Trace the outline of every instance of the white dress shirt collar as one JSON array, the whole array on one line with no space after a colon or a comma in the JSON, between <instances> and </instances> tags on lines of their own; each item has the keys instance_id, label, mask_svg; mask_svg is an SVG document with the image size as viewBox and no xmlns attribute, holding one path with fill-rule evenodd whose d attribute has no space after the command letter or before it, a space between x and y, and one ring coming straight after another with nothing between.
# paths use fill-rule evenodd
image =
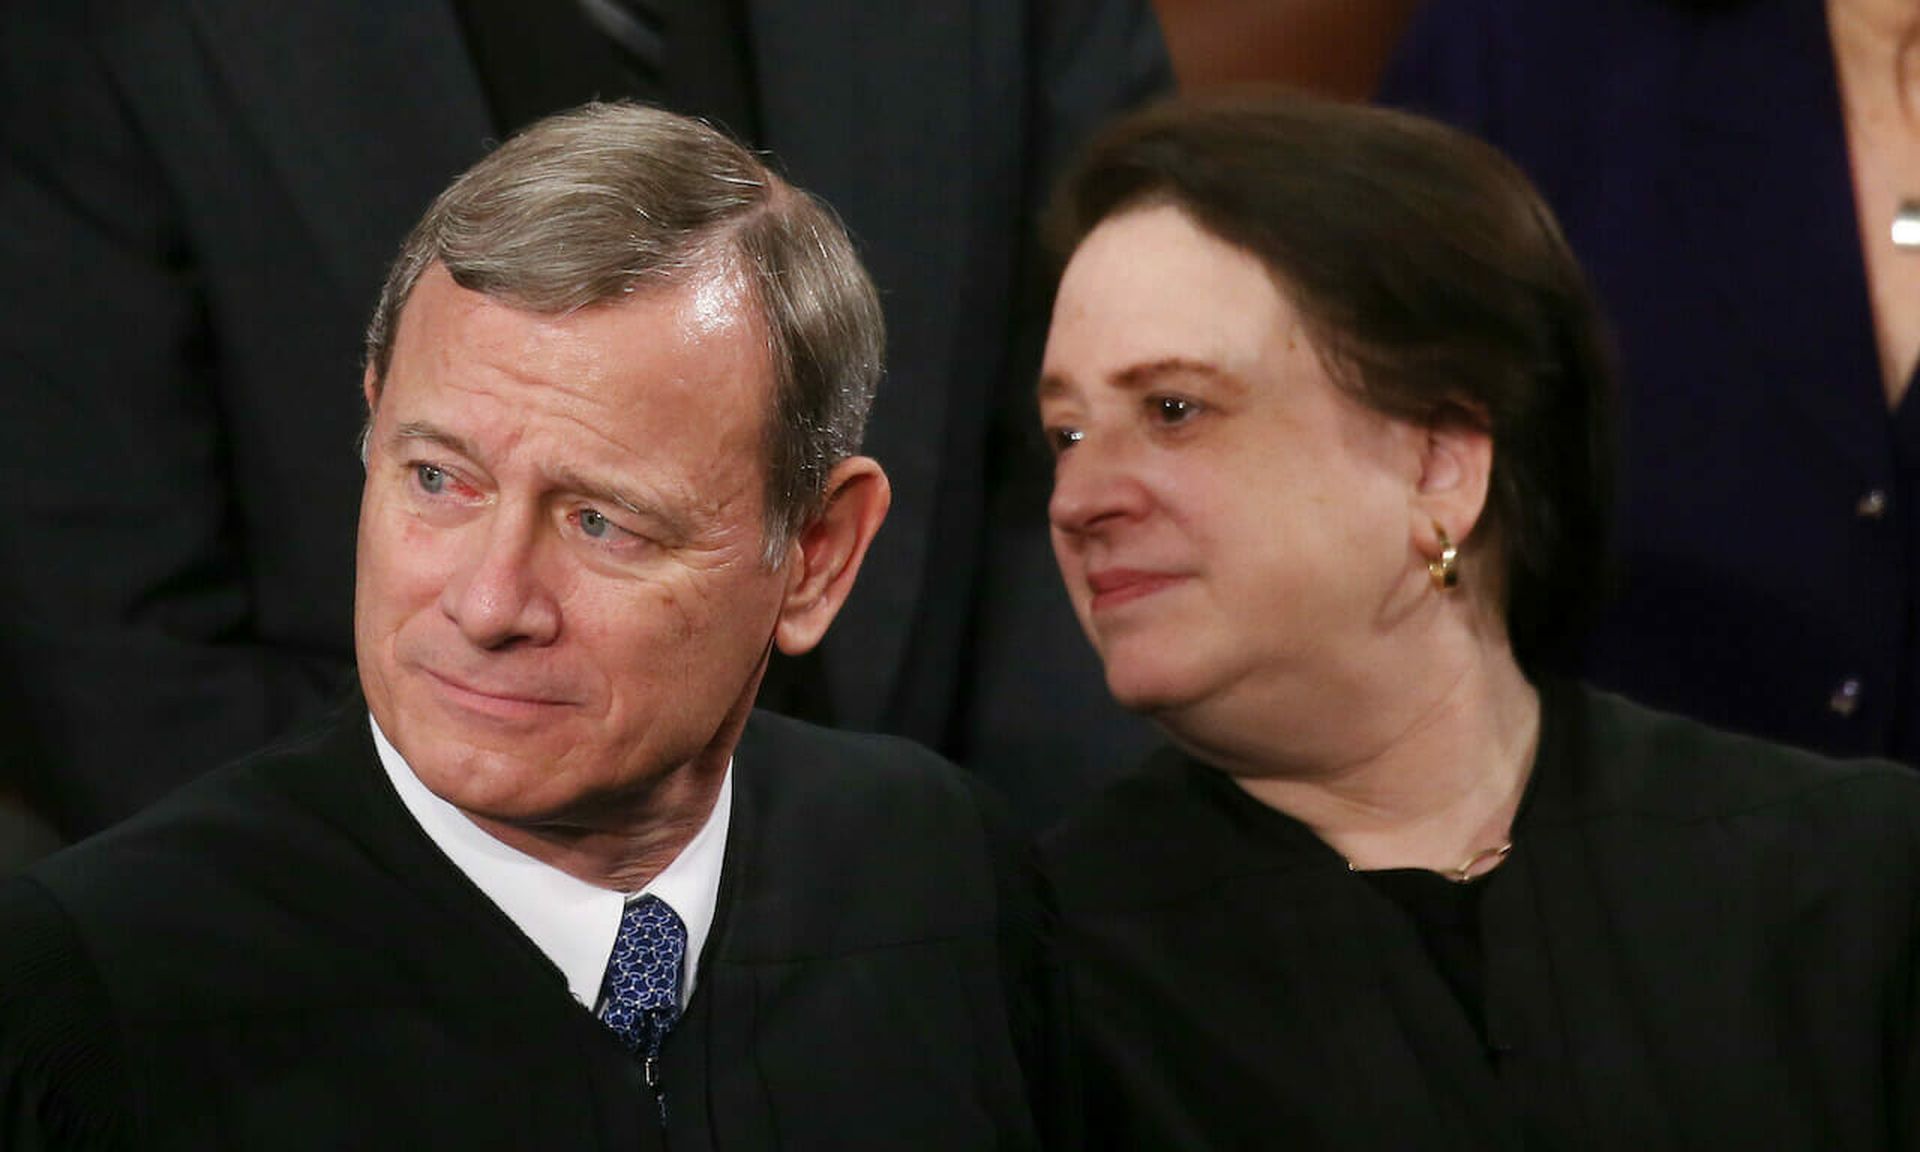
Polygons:
<instances>
[{"instance_id":1,"label":"white dress shirt collar","mask_svg":"<svg viewBox=\"0 0 1920 1152\"><path fill-rule=\"evenodd\" d=\"M593 1011L627 900L646 893L659 897L677 913L687 929L687 950L682 981L682 1005L688 1003L695 985L700 956L713 923L731 813L731 761L708 819L679 855L637 893L622 893L590 885L498 841L422 783L369 714L374 743L381 762L404 806L434 844L534 942L562 972L575 999Z\"/></svg>"}]
</instances>

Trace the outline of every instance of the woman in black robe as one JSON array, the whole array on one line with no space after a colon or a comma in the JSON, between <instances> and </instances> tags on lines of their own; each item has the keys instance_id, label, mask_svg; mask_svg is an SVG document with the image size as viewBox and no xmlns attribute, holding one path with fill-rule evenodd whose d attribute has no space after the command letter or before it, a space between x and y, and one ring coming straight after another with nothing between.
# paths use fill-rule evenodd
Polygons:
<instances>
[{"instance_id":1,"label":"woman in black robe","mask_svg":"<svg viewBox=\"0 0 1920 1152\"><path fill-rule=\"evenodd\" d=\"M1051 834L1044 851L1060 896L1089 1148L1920 1148L1916 914L1920 912L1920 779L1894 764L1836 762L1708 729L1557 678L1550 671L1602 584L1609 499L1611 393L1599 322L1580 273L1548 211L1518 171L1486 146L1433 123L1374 109L1274 98L1166 106L1123 122L1095 146L1061 196L1064 271L1040 385L1042 420L1058 458L1049 517L1067 588L1118 699L1158 722L1174 746ZM1764 534L1765 508L1726 509Z\"/></svg>"}]
</instances>

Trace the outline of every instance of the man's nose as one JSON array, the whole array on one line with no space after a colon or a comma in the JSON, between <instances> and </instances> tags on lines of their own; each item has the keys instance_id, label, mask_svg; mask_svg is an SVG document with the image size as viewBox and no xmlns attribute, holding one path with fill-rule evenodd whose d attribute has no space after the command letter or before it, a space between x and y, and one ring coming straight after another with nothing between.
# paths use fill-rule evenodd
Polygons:
<instances>
[{"instance_id":1,"label":"man's nose","mask_svg":"<svg viewBox=\"0 0 1920 1152\"><path fill-rule=\"evenodd\" d=\"M1056 461L1054 480L1048 511L1054 530L1071 535L1091 534L1140 515L1147 505L1146 491L1141 482L1136 451L1120 437L1087 430L1080 441L1061 453Z\"/></svg>"},{"instance_id":2,"label":"man's nose","mask_svg":"<svg viewBox=\"0 0 1920 1152\"><path fill-rule=\"evenodd\" d=\"M522 645L545 645L557 637L561 620L558 600L541 570L542 548L537 515L501 509L478 528L459 569L443 589L440 606L473 645L490 650Z\"/></svg>"}]
</instances>

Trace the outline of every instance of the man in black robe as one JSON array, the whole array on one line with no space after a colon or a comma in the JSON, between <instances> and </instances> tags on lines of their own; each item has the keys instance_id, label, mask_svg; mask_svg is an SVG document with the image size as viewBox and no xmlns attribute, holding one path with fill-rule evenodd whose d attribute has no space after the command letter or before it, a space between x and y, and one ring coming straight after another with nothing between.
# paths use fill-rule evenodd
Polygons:
<instances>
[{"instance_id":1,"label":"man in black robe","mask_svg":"<svg viewBox=\"0 0 1920 1152\"><path fill-rule=\"evenodd\" d=\"M1073 626L1044 545L1045 458L1032 434L1029 386L1046 315L1033 220L1052 178L1095 123L1171 84L1166 53L1148 0L315 0L270 6L255 0L0 0L0 276L13 285L0 318L0 690L21 703L0 711L0 805L13 790L69 842L129 816L194 775L314 720L352 677L356 341L393 250L434 194L496 142L540 117L591 99L633 98L720 124L836 208L880 289L889 327L887 385L874 403L864 447L890 474L891 515L833 632L804 658L775 654L760 705L822 725L903 735L964 761L1006 793L1024 822L1046 824L1126 750L1141 755L1153 742L1103 696L1093 659L1069 643Z\"/></svg>"},{"instance_id":2,"label":"man in black robe","mask_svg":"<svg viewBox=\"0 0 1920 1152\"><path fill-rule=\"evenodd\" d=\"M1035 1146L1040 1067L1039 900L1019 852L967 777L898 740L837 735L751 710L770 652L810 650L844 601L889 501L886 476L857 446L883 358L879 304L845 234L824 209L711 128L651 108L600 105L538 124L454 182L414 230L394 267L369 335L355 626L360 689L325 728L204 778L152 812L0 885L0 1147L33 1148L971 1148Z\"/></svg>"}]
</instances>

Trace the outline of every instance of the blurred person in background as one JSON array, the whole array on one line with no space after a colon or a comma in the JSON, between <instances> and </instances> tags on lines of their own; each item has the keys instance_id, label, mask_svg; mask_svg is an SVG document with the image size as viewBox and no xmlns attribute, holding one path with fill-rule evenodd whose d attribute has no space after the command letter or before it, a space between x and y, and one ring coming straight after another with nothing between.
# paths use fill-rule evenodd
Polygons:
<instances>
[{"instance_id":1,"label":"blurred person in background","mask_svg":"<svg viewBox=\"0 0 1920 1152\"><path fill-rule=\"evenodd\" d=\"M1835 754L1887 756L1920 765L1920 411L1909 397L1920 354L1920 12L1910 0L1601 0L1572 5L1496 0L1431 0L1417 15L1383 83L1381 99L1469 128L1513 157L1538 184L1588 270L1616 331L1622 357L1623 433L1617 525L1621 588L1576 665L1597 684L1713 723Z\"/></svg>"},{"instance_id":2,"label":"blurred person in background","mask_svg":"<svg viewBox=\"0 0 1920 1152\"><path fill-rule=\"evenodd\" d=\"M1366 99L1374 93L1382 67L1419 0L1155 0L1180 90L1189 93L1246 83L1282 84L1344 99Z\"/></svg>"}]
</instances>

